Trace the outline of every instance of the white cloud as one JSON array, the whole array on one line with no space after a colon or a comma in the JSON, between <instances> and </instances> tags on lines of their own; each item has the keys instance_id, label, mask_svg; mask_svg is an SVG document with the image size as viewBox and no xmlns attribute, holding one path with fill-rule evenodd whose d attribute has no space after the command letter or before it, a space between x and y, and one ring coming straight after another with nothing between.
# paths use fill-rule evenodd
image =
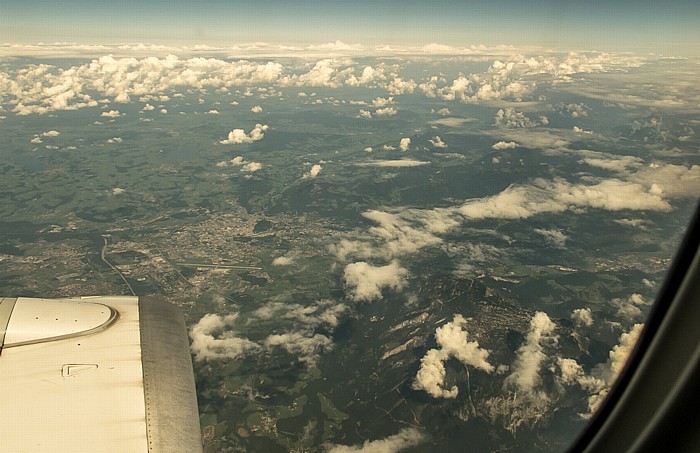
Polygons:
<instances>
[{"instance_id":1,"label":"white cloud","mask_svg":"<svg viewBox=\"0 0 700 453\"><path fill-rule=\"evenodd\" d=\"M277 266L288 266L294 263L294 257L286 256L281 256L276 258L272 261L272 265Z\"/></svg>"},{"instance_id":2,"label":"white cloud","mask_svg":"<svg viewBox=\"0 0 700 453\"><path fill-rule=\"evenodd\" d=\"M397 261L393 261L389 264L384 266L374 266L366 262L358 262L349 264L345 267L344 274L344 278L348 293L350 299L357 302L370 301L382 298L382 289L387 288L397 291L401 290L406 284L405 280L408 274L408 270L402 267Z\"/></svg>"},{"instance_id":3,"label":"white cloud","mask_svg":"<svg viewBox=\"0 0 700 453\"><path fill-rule=\"evenodd\" d=\"M117 187L116 187L111 190L112 195L119 195L125 193L125 189Z\"/></svg>"},{"instance_id":4,"label":"white cloud","mask_svg":"<svg viewBox=\"0 0 700 453\"><path fill-rule=\"evenodd\" d=\"M572 130L576 133L593 134L593 132L591 131L585 130L577 126L573 126Z\"/></svg>"},{"instance_id":5,"label":"white cloud","mask_svg":"<svg viewBox=\"0 0 700 453\"><path fill-rule=\"evenodd\" d=\"M212 313L202 317L199 322L192 327L190 331L190 336L192 339L191 349L194 355L195 360L201 361L223 359L231 359L259 349L257 344L247 339L236 337L235 333L232 329L239 314L232 314L224 316Z\"/></svg>"},{"instance_id":6,"label":"white cloud","mask_svg":"<svg viewBox=\"0 0 700 453\"><path fill-rule=\"evenodd\" d=\"M380 108L388 106L393 104L394 97L390 97L386 98L378 97L372 100L372 106L376 108Z\"/></svg>"},{"instance_id":7,"label":"white cloud","mask_svg":"<svg viewBox=\"0 0 700 453\"><path fill-rule=\"evenodd\" d=\"M56 137L60 135L60 132L55 130L52 130L44 132L40 135L43 137Z\"/></svg>"},{"instance_id":8,"label":"white cloud","mask_svg":"<svg viewBox=\"0 0 700 453\"><path fill-rule=\"evenodd\" d=\"M363 149L365 150L363 151L367 152L371 152L373 151L372 147L367 147Z\"/></svg>"},{"instance_id":9,"label":"white cloud","mask_svg":"<svg viewBox=\"0 0 700 453\"><path fill-rule=\"evenodd\" d=\"M319 334L312 334L304 332L292 332L283 334L274 334L267 337L262 343L268 348L277 347L281 347L291 354L300 356L300 360L310 366L315 365L321 353L330 351L333 347L333 342L329 337Z\"/></svg>"},{"instance_id":10,"label":"white cloud","mask_svg":"<svg viewBox=\"0 0 700 453\"><path fill-rule=\"evenodd\" d=\"M260 319L275 319L281 322L288 321L293 321L296 323L295 327L305 329L310 332L315 328L321 326L327 329L333 329L338 326L342 316L349 311L349 307L341 303L326 299L318 301L308 306L302 306L297 304L277 302L271 302L261 307L253 312L254 316Z\"/></svg>"},{"instance_id":11,"label":"white cloud","mask_svg":"<svg viewBox=\"0 0 700 453\"><path fill-rule=\"evenodd\" d=\"M405 137L400 140L400 142L399 147L401 151L408 151L411 141L411 139L406 137Z\"/></svg>"},{"instance_id":12,"label":"white cloud","mask_svg":"<svg viewBox=\"0 0 700 453\"><path fill-rule=\"evenodd\" d=\"M545 117L540 117L540 122L536 122L529 118L522 112L518 112L511 108L506 108L505 110L499 109L496 115L495 122L496 126L503 126L513 128L528 128L537 126L541 124L549 124Z\"/></svg>"},{"instance_id":13,"label":"white cloud","mask_svg":"<svg viewBox=\"0 0 700 453\"><path fill-rule=\"evenodd\" d=\"M583 389L588 392L587 405L587 411L579 414L582 418L587 419L598 409L613 384L626 364L630 354L636 344L644 324L636 324L627 332L623 332L619 339L619 343L613 347L609 354L609 358L606 363L595 366L590 374L586 374L583 368L573 359L558 358L558 364L561 374L561 382L566 385L578 384Z\"/></svg>"},{"instance_id":14,"label":"white cloud","mask_svg":"<svg viewBox=\"0 0 700 453\"><path fill-rule=\"evenodd\" d=\"M430 349L421 359L421 364L415 379L411 387L416 390L423 390L431 396L435 398L456 398L459 392L457 386L453 386L449 389L443 388L446 375L446 371L444 363L449 357L447 353L441 350L435 349Z\"/></svg>"},{"instance_id":15,"label":"white cloud","mask_svg":"<svg viewBox=\"0 0 700 453\"><path fill-rule=\"evenodd\" d=\"M151 111L155 109L156 108L152 105L148 103L146 103L142 109L142 111Z\"/></svg>"},{"instance_id":16,"label":"white cloud","mask_svg":"<svg viewBox=\"0 0 700 453\"><path fill-rule=\"evenodd\" d=\"M436 329L436 340L438 344L438 349L430 349L421 360L421 365L411 388L417 390L423 390L430 395L436 398L455 398L458 394L458 389L455 385L448 390L443 388L446 374L444 362L452 357L464 364L489 373L493 372L495 368L488 361L489 352L479 347L478 341L468 341L468 334L465 329L466 321L461 315L456 314L452 321Z\"/></svg>"},{"instance_id":17,"label":"white cloud","mask_svg":"<svg viewBox=\"0 0 700 453\"><path fill-rule=\"evenodd\" d=\"M411 79L405 81L399 77L396 77L383 87L391 94L394 95L398 95L406 93L412 93L418 85Z\"/></svg>"},{"instance_id":18,"label":"white cloud","mask_svg":"<svg viewBox=\"0 0 700 453\"><path fill-rule=\"evenodd\" d=\"M257 162L247 162L249 163L245 163L241 168L241 172L256 172L262 169L262 164Z\"/></svg>"},{"instance_id":19,"label":"white cloud","mask_svg":"<svg viewBox=\"0 0 700 453\"><path fill-rule=\"evenodd\" d=\"M30 141L30 143L34 144L38 144L43 143L42 139L38 136L34 136Z\"/></svg>"},{"instance_id":20,"label":"white cloud","mask_svg":"<svg viewBox=\"0 0 700 453\"><path fill-rule=\"evenodd\" d=\"M648 305L648 304L641 295L634 293L628 299L615 298L611 300L611 305L617 309L617 315L628 321L638 320L644 317L640 306Z\"/></svg>"},{"instance_id":21,"label":"white cloud","mask_svg":"<svg viewBox=\"0 0 700 453\"><path fill-rule=\"evenodd\" d=\"M112 98L116 102L128 102L132 96L141 97L161 94L183 86L200 90L208 87L217 88L249 84L272 83L278 80L283 69L280 63L255 63L248 61L228 61L212 58L199 58L181 59L176 56L136 58L117 58L107 55L87 63L66 68L59 68L49 65L21 69L12 73L13 85L0 94L11 96L16 104L15 110L18 114L45 113L56 110L73 110L97 105L97 101L90 97L95 93L102 97Z\"/></svg>"},{"instance_id":22,"label":"white cloud","mask_svg":"<svg viewBox=\"0 0 700 453\"><path fill-rule=\"evenodd\" d=\"M232 144L251 143L255 141L261 140L264 136L264 132L268 130L269 126L266 125L256 124L254 128L247 135L243 129L234 129L229 132L227 139L222 140L218 143L225 144Z\"/></svg>"},{"instance_id":23,"label":"white cloud","mask_svg":"<svg viewBox=\"0 0 700 453\"><path fill-rule=\"evenodd\" d=\"M255 172L260 170L264 167L261 163L255 162L248 162L241 156L237 156L232 159L228 161L220 161L215 165L222 168L232 166L236 167L240 167L240 172Z\"/></svg>"},{"instance_id":24,"label":"white cloud","mask_svg":"<svg viewBox=\"0 0 700 453\"><path fill-rule=\"evenodd\" d=\"M404 449L417 446L426 441L426 437L414 428L404 428L397 434L387 437L389 438L371 441L367 440L361 445L353 446L335 445L331 445L326 453L397 453Z\"/></svg>"},{"instance_id":25,"label":"white cloud","mask_svg":"<svg viewBox=\"0 0 700 453\"><path fill-rule=\"evenodd\" d=\"M475 119L471 118L465 118L449 117L447 118L443 118L435 120L429 121L428 124L435 125L439 125L451 127L455 128L459 128L464 126L475 121Z\"/></svg>"},{"instance_id":26,"label":"white cloud","mask_svg":"<svg viewBox=\"0 0 700 453\"><path fill-rule=\"evenodd\" d=\"M626 364L632 350L636 344L644 326L643 324L635 324L629 332L621 334L619 341L619 344L613 347L609 354L610 360L610 383L614 382Z\"/></svg>"},{"instance_id":27,"label":"white cloud","mask_svg":"<svg viewBox=\"0 0 700 453\"><path fill-rule=\"evenodd\" d=\"M442 108L436 111L438 112L435 112L439 115L445 116L450 115L452 114L450 110L447 108Z\"/></svg>"},{"instance_id":28,"label":"white cloud","mask_svg":"<svg viewBox=\"0 0 700 453\"><path fill-rule=\"evenodd\" d=\"M509 149L513 149L519 146L516 142L512 142L500 141L491 146L493 147L491 148L498 150Z\"/></svg>"},{"instance_id":29,"label":"white cloud","mask_svg":"<svg viewBox=\"0 0 700 453\"><path fill-rule=\"evenodd\" d=\"M359 112L358 116L362 118L370 119L372 118L372 114L370 111L362 109L360 109Z\"/></svg>"},{"instance_id":30,"label":"white cloud","mask_svg":"<svg viewBox=\"0 0 700 453\"><path fill-rule=\"evenodd\" d=\"M122 115L118 110L110 110L106 112L102 112L100 116L103 117L116 118Z\"/></svg>"},{"instance_id":31,"label":"white cloud","mask_svg":"<svg viewBox=\"0 0 700 453\"><path fill-rule=\"evenodd\" d=\"M375 116L383 116L388 117L395 116L398 112L397 108L391 107L384 107L386 108L382 108L378 109L374 112Z\"/></svg>"},{"instance_id":32,"label":"white cloud","mask_svg":"<svg viewBox=\"0 0 700 453\"><path fill-rule=\"evenodd\" d=\"M108 145L109 144L122 143L123 141L124 140L120 137L114 137L112 138L107 140Z\"/></svg>"},{"instance_id":33,"label":"white cloud","mask_svg":"<svg viewBox=\"0 0 700 453\"><path fill-rule=\"evenodd\" d=\"M314 164L309 171L303 175L303 179L312 179L317 177L318 175L322 170L322 166L318 164Z\"/></svg>"},{"instance_id":34,"label":"white cloud","mask_svg":"<svg viewBox=\"0 0 700 453\"><path fill-rule=\"evenodd\" d=\"M388 167L398 168L415 167L419 166L428 165L432 163L429 161L423 161L411 159L400 159L396 160L376 160L354 164L360 166Z\"/></svg>"},{"instance_id":35,"label":"white cloud","mask_svg":"<svg viewBox=\"0 0 700 453\"><path fill-rule=\"evenodd\" d=\"M542 364L546 357L544 350L545 346L556 344L557 338L554 332L556 326L544 312L536 312L530 323L530 329L526 337L525 343L518 349L516 360L512 367L512 372L506 380L506 384L512 385L521 391L528 392L533 392L537 386L541 383L540 371Z\"/></svg>"},{"instance_id":36,"label":"white cloud","mask_svg":"<svg viewBox=\"0 0 700 453\"><path fill-rule=\"evenodd\" d=\"M593 323L592 313L590 308L582 308L573 310L571 317L577 325L582 326L590 327Z\"/></svg>"},{"instance_id":37,"label":"white cloud","mask_svg":"<svg viewBox=\"0 0 700 453\"><path fill-rule=\"evenodd\" d=\"M261 106L257 105L251 108L251 112L256 113L261 113L263 110Z\"/></svg>"},{"instance_id":38,"label":"white cloud","mask_svg":"<svg viewBox=\"0 0 700 453\"><path fill-rule=\"evenodd\" d=\"M207 110L206 114L215 115L219 115L220 113L219 111L215 109L212 109L208 111Z\"/></svg>"},{"instance_id":39,"label":"white cloud","mask_svg":"<svg viewBox=\"0 0 700 453\"><path fill-rule=\"evenodd\" d=\"M623 210L649 210L666 212L671 210L671 205L657 194L653 194L640 184L613 179L600 181L591 185L570 183L560 179L550 182L539 179L529 186L511 186L496 195L466 202L458 210L467 219L505 218L510 219L527 218L537 214L548 212L562 212L568 209L588 207L614 211Z\"/></svg>"},{"instance_id":40,"label":"white cloud","mask_svg":"<svg viewBox=\"0 0 700 453\"><path fill-rule=\"evenodd\" d=\"M447 147L447 143L446 145L439 136L435 136L433 139L429 140L433 147L438 148L445 148Z\"/></svg>"}]
</instances>

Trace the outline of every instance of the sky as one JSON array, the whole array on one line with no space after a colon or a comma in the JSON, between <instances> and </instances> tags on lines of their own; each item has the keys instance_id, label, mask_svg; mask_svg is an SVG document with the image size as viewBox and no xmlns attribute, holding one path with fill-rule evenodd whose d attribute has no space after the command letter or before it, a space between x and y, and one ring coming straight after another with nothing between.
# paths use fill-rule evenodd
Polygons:
<instances>
[{"instance_id":1,"label":"sky","mask_svg":"<svg viewBox=\"0 0 700 453\"><path fill-rule=\"evenodd\" d=\"M700 39L700 2L689 0L664 1L540 0L446 1L383 0L367 1L325 0L284 1L278 0L240 1L204 0L200 1L164 0L145 1L125 0L116 1L36 0L18 1L0 0L0 43L74 42L88 44L148 43L174 45L233 45L252 42L262 42L298 45L339 41L368 45L421 45L436 43L458 46L509 44L553 48L565 50L604 50L682 54L694 53Z\"/></svg>"}]
</instances>

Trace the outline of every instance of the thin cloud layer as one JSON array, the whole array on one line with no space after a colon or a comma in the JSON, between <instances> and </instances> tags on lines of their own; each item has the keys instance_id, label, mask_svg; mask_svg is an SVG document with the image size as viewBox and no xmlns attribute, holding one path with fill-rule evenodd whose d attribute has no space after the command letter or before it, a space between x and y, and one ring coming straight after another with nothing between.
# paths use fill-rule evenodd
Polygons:
<instances>
[{"instance_id":1,"label":"thin cloud layer","mask_svg":"<svg viewBox=\"0 0 700 453\"><path fill-rule=\"evenodd\" d=\"M595 208L613 211L626 210L646 210L667 212L672 209L670 204L650 188L646 188L641 184L614 179L602 180L593 184L573 184L561 179L549 182L538 178L532 185L520 186L510 186L497 195L469 201L463 204L457 211L467 219L491 219L495 218L516 219L528 218L538 214L550 212L562 212L576 208Z\"/></svg>"}]
</instances>

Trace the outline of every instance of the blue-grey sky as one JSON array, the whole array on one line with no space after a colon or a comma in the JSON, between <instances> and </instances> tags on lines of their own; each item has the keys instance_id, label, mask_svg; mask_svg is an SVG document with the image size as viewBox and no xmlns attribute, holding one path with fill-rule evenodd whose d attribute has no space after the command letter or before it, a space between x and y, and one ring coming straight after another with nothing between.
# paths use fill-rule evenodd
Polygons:
<instances>
[{"instance_id":1,"label":"blue-grey sky","mask_svg":"<svg viewBox=\"0 0 700 453\"><path fill-rule=\"evenodd\" d=\"M564 49L624 50L637 52L696 53L700 40L700 2L693 0L664 1L592 0L508 0L476 1L316 0L295 1L267 0L250 1L194 0L116 1L94 0L88 1L66 0L16 1L0 0L0 42L25 43L66 41L93 44L108 44L137 42L177 45L207 44L226 45L261 41L273 43L310 44L340 40L347 43L406 45L437 43L458 46L509 44L542 46Z\"/></svg>"}]
</instances>

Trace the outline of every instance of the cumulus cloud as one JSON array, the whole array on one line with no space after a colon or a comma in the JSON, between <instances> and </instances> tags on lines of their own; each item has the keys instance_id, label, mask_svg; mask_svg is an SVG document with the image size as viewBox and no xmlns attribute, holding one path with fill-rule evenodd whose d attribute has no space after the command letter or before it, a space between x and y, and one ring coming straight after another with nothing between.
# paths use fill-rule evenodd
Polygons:
<instances>
[{"instance_id":1,"label":"cumulus cloud","mask_svg":"<svg viewBox=\"0 0 700 453\"><path fill-rule=\"evenodd\" d=\"M190 331L190 336L192 339L191 349L194 355L195 360L202 361L224 359L231 359L259 349L257 344L249 340L237 337L233 328L238 317L237 313L224 316L212 313L202 317L199 322L192 327Z\"/></svg>"},{"instance_id":2,"label":"cumulus cloud","mask_svg":"<svg viewBox=\"0 0 700 453\"><path fill-rule=\"evenodd\" d=\"M116 187L111 190L112 195L119 195L124 193L125 191L125 189L117 187Z\"/></svg>"},{"instance_id":3,"label":"cumulus cloud","mask_svg":"<svg viewBox=\"0 0 700 453\"><path fill-rule=\"evenodd\" d=\"M390 82L386 84L383 88L387 90L390 94L394 95L398 95L406 93L413 93L417 85L412 79L404 80L399 77L394 77Z\"/></svg>"},{"instance_id":4,"label":"cumulus cloud","mask_svg":"<svg viewBox=\"0 0 700 453\"><path fill-rule=\"evenodd\" d=\"M556 326L544 312L536 312L530 323L530 328L526 337L525 343L518 349L516 360L512 367L512 372L506 380L506 384L515 386L518 389L525 392L531 392L541 383L540 370L543 362L546 357L544 350L545 346L552 345L557 343L557 337L554 333Z\"/></svg>"},{"instance_id":5,"label":"cumulus cloud","mask_svg":"<svg viewBox=\"0 0 700 453\"><path fill-rule=\"evenodd\" d=\"M241 156L237 156L227 161L221 161L216 164L217 167L227 167L231 166L236 167L240 167L240 172L255 172L261 170L263 166L261 163L255 162L248 162Z\"/></svg>"},{"instance_id":6,"label":"cumulus cloud","mask_svg":"<svg viewBox=\"0 0 700 453\"><path fill-rule=\"evenodd\" d=\"M552 55L515 55L511 54L510 61L495 60L485 72L465 76L461 75L450 82L433 77L420 85L420 89L429 97L438 97L448 101L455 100L472 103L499 100L521 101L534 98L537 83L564 83L572 80L572 74L604 72L620 67L640 66L641 59L626 56L605 54L589 55L570 52L566 57L558 58Z\"/></svg>"},{"instance_id":7,"label":"cumulus cloud","mask_svg":"<svg viewBox=\"0 0 700 453\"><path fill-rule=\"evenodd\" d=\"M363 149L365 150L363 151L367 152L371 152L373 151L372 147L367 147Z\"/></svg>"},{"instance_id":8,"label":"cumulus cloud","mask_svg":"<svg viewBox=\"0 0 700 453\"><path fill-rule=\"evenodd\" d=\"M219 111L215 109L212 109L208 111L207 110L206 114L215 115L219 115L220 113Z\"/></svg>"},{"instance_id":9,"label":"cumulus cloud","mask_svg":"<svg viewBox=\"0 0 700 453\"><path fill-rule=\"evenodd\" d=\"M399 262L394 260L390 264L383 266L374 266L366 262L357 262L349 264L345 267L344 274L344 278L348 293L348 297L352 300L358 302L366 302L382 298L382 289L387 288L397 291L401 290L406 284L406 278L408 275L408 270L400 266Z\"/></svg>"},{"instance_id":10,"label":"cumulus cloud","mask_svg":"<svg viewBox=\"0 0 700 453\"><path fill-rule=\"evenodd\" d=\"M247 162L249 163L245 163L241 168L241 172L256 172L262 169L262 164L257 162Z\"/></svg>"},{"instance_id":11,"label":"cumulus cloud","mask_svg":"<svg viewBox=\"0 0 700 453\"><path fill-rule=\"evenodd\" d=\"M571 317L577 325L582 326L590 327L593 323L592 313L590 308L579 308L581 309L576 309L572 311Z\"/></svg>"},{"instance_id":12,"label":"cumulus cloud","mask_svg":"<svg viewBox=\"0 0 700 453\"><path fill-rule=\"evenodd\" d=\"M332 445L328 448L328 453L397 453L408 448L417 446L425 442L426 438L421 432L414 428L404 428L399 433L386 438L372 441L367 440L361 445L354 446Z\"/></svg>"},{"instance_id":13,"label":"cumulus cloud","mask_svg":"<svg viewBox=\"0 0 700 453\"><path fill-rule=\"evenodd\" d=\"M263 110L261 106L257 105L251 108L251 112L254 113L261 113Z\"/></svg>"},{"instance_id":14,"label":"cumulus cloud","mask_svg":"<svg viewBox=\"0 0 700 453\"><path fill-rule=\"evenodd\" d=\"M276 258L272 261L272 265L277 266L288 266L294 263L294 258L289 256L281 256Z\"/></svg>"},{"instance_id":15,"label":"cumulus cloud","mask_svg":"<svg viewBox=\"0 0 700 453\"><path fill-rule=\"evenodd\" d=\"M380 108L388 106L392 104L394 99L393 97L384 98L380 97L378 97L372 100L372 106L376 108Z\"/></svg>"},{"instance_id":16,"label":"cumulus cloud","mask_svg":"<svg viewBox=\"0 0 700 453\"><path fill-rule=\"evenodd\" d=\"M615 381L624 367L632 350L636 344L644 324L636 324L627 332L623 332L620 336L618 344L614 346L610 352L607 362L594 367L590 374L586 373L582 366L573 359L561 358L557 360L560 371L560 380L562 384L569 385L577 384L588 393L587 404L587 411L578 414L586 420L598 409Z\"/></svg>"},{"instance_id":17,"label":"cumulus cloud","mask_svg":"<svg viewBox=\"0 0 700 453\"><path fill-rule=\"evenodd\" d=\"M56 137L60 135L60 132L55 130L51 130L41 133L42 138L43 137Z\"/></svg>"},{"instance_id":18,"label":"cumulus cloud","mask_svg":"<svg viewBox=\"0 0 700 453\"><path fill-rule=\"evenodd\" d=\"M211 58L199 58L181 59L171 54L163 58L149 57L140 59L132 58L117 58L107 55L83 64L66 68L44 65L19 69L10 75L14 83L6 88L0 95L12 97L17 114L45 113L56 110L71 110L99 105L92 97L95 93L102 97L112 98L117 102L128 102L132 96L141 97L162 94L183 86L200 90L208 87L217 88L249 84L272 83L279 79L283 68L279 63L255 63L248 61L227 61Z\"/></svg>"},{"instance_id":19,"label":"cumulus cloud","mask_svg":"<svg viewBox=\"0 0 700 453\"><path fill-rule=\"evenodd\" d=\"M122 143L123 141L124 140L120 137L114 137L112 138L107 140L108 145L109 144Z\"/></svg>"},{"instance_id":20,"label":"cumulus cloud","mask_svg":"<svg viewBox=\"0 0 700 453\"><path fill-rule=\"evenodd\" d=\"M362 109L360 109L359 112L358 117L363 118L370 119L372 118L372 114L370 111Z\"/></svg>"},{"instance_id":21,"label":"cumulus cloud","mask_svg":"<svg viewBox=\"0 0 700 453\"><path fill-rule=\"evenodd\" d=\"M609 380L610 384L617 378L626 364L632 350L636 344L644 326L645 325L641 324L635 324L629 332L621 334L618 345L614 346L609 355L610 359L609 366L610 373Z\"/></svg>"},{"instance_id":22,"label":"cumulus cloud","mask_svg":"<svg viewBox=\"0 0 700 453\"><path fill-rule=\"evenodd\" d=\"M247 135L243 129L234 129L230 131L227 138L218 143L225 144L232 144L251 143L260 140L264 137L264 132L268 130L269 126L260 124L258 123Z\"/></svg>"},{"instance_id":23,"label":"cumulus cloud","mask_svg":"<svg viewBox=\"0 0 700 453\"><path fill-rule=\"evenodd\" d=\"M155 109L156 108L152 105L148 103L146 103L142 109L142 111L151 111Z\"/></svg>"},{"instance_id":24,"label":"cumulus cloud","mask_svg":"<svg viewBox=\"0 0 700 453\"><path fill-rule=\"evenodd\" d=\"M407 151L409 148L411 141L411 139L406 137L405 137L400 140L400 142L399 147L401 151Z\"/></svg>"},{"instance_id":25,"label":"cumulus cloud","mask_svg":"<svg viewBox=\"0 0 700 453\"><path fill-rule=\"evenodd\" d=\"M318 175L322 170L322 166L318 164L314 164L310 169L309 172L305 173L302 178L305 179L312 179L317 177Z\"/></svg>"},{"instance_id":26,"label":"cumulus cloud","mask_svg":"<svg viewBox=\"0 0 700 453\"><path fill-rule=\"evenodd\" d=\"M541 124L549 124L545 117L540 117L540 123L529 118L522 112L518 112L511 108L506 108L505 110L499 109L495 118L495 124L498 126L503 126L513 128L528 128L537 126Z\"/></svg>"},{"instance_id":27,"label":"cumulus cloud","mask_svg":"<svg viewBox=\"0 0 700 453\"><path fill-rule=\"evenodd\" d=\"M468 334L465 328L467 322L462 315L456 314L452 321L436 329L436 338L438 349L430 349L421 360L421 365L411 388L421 390L436 398L455 398L458 394L458 389L455 385L449 389L443 388L446 374L444 362L451 358L455 358L464 364L489 373L493 372L495 368L488 361L489 352L479 347L478 341L468 341Z\"/></svg>"},{"instance_id":28,"label":"cumulus cloud","mask_svg":"<svg viewBox=\"0 0 700 453\"><path fill-rule=\"evenodd\" d=\"M397 108L391 107L386 107L378 109L374 112L375 116L383 116L388 117L395 116L398 112Z\"/></svg>"},{"instance_id":29,"label":"cumulus cloud","mask_svg":"<svg viewBox=\"0 0 700 453\"><path fill-rule=\"evenodd\" d=\"M102 112L100 116L103 117L116 118L122 115L119 110L108 110L110 111Z\"/></svg>"},{"instance_id":30,"label":"cumulus cloud","mask_svg":"<svg viewBox=\"0 0 700 453\"><path fill-rule=\"evenodd\" d=\"M429 140L433 147L438 148L445 148L447 147L447 143L446 145L439 136L435 136L433 139Z\"/></svg>"},{"instance_id":31,"label":"cumulus cloud","mask_svg":"<svg viewBox=\"0 0 700 453\"><path fill-rule=\"evenodd\" d=\"M498 150L509 149L513 149L519 146L516 142L512 142L500 141L491 146L493 147L491 148Z\"/></svg>"},{"instance_id":32,"label":"cumulus cloud","mask_svg":"<svg viewBox=\"0 0 700 453\"><path fill-rule=\"evenodd\" d=\"M628 299L616 298L612 299L611 304L613 307L617 308L617 315L622 318L628 321L640 320L643 316L641 307L648 304L640 294L634 293Z\"/></svg>"},{"instance_id":33,"label":"cumulus cloud","mask_svg":"<svg viewBox=\"0 0 700 453\"><path fill-rule=\"evenodd\" d=\"M573 126L573 128L572 129L574 133L580 133L589 134L593 134L593 132L591 131L582 129L577 126Z\"/></svg>"},{"instance_id":34,"label":"cumulus cloud","mask_svg":"<svg viewBox=\"0 0 700 453\"><path fill-rule=\"evenodd\" d=\"M431 396L435 398L456 398L459 392L457 386L453 386L449 389L443 388L446 375L446 371L444 363L449 357L444 351L436 349L431 349L423 356L419 370L411 387L416 390L423 390Z\"/></svg>"}]
</instances>

